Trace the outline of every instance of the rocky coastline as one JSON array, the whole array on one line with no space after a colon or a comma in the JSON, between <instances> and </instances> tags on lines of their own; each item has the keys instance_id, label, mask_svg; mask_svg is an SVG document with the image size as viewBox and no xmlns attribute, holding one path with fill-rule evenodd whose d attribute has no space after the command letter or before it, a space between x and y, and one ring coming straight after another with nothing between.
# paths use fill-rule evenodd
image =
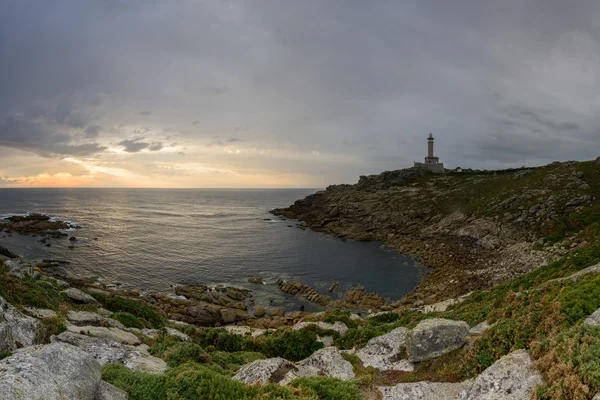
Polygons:
<instances>
[{"instance_id":1,"label":"rocky coastline","mask_svg":"<svg viewBox=\"0 0 600 400\"><path fill-rule=\"evenodd\" d=\"M361 176L357 184L332 185L285 208L272 210L274 215L302 221L303 227L345 238L362 241L380 241L404 254L411 255L430 268L427 278L402 300L405 305L418 306L436 303L507 281L560 258L572 246L582 245L583 241L577 239L578 228L566 233L562 222L571 215L581 215L596 199L589 184L600 160L586 163L569 162L552 164L544 167L499 171L474 171L448 172L442 175L428 173L421 169L411 168L369 176Z\"/></svg>"},{"instance_id":2,"label":"rocky coastline","mask_svg":"<svg viewBox=\"0 0 600 400\"><path fill-rule=\"evenodd\" d=\"M437 176L410 169L361 178L357 185L332 186L274 214L302 220L308 228L358 240L381 240L391 247L414 255L432 268L421 285L401 301L392 302L361 288L352 288L339 301L300 282L278 282L279 290L325 307L325 312L287 311L254 302L251 290L242 287L195 285L176 286L172 291L142 293L69 273L68 264L60 260L24 260L5 248L0 256L0 398L11 399L245 399L268 398L272 399L495 400L586 400L600 398L600 367L593 356L600 351L600 169L600 161L556 163L544 167L493 172L475 171ZM260 277L248 277L249 285L262 284Z\"/></svg>"}]
</instances>

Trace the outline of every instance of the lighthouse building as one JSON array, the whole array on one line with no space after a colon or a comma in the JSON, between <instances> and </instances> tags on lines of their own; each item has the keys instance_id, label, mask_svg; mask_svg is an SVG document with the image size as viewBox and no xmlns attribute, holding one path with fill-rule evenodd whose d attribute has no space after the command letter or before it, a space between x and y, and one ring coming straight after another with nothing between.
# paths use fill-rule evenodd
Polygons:
<instances>
[{"instance_id":1,"label":"lighthouse building","mask_svg":"<svg viewBox=\"0 0 600 400\"><path fill-rule=\"evenodd\" d=\"M444 173L445 171L443 163L440 163L438 157L434 156L434 136L430 133L427 139L428 147L428 151L427 155L424 159L424 162L414 162L414 167L417 168L425 169L434 173Z\"/></svg>"}]
</instances>

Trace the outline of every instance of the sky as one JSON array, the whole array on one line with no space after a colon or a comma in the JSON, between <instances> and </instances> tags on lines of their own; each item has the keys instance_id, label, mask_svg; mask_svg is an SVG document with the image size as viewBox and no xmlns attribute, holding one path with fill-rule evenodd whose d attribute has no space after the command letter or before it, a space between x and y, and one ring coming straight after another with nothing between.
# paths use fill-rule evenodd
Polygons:
<instances>
[{"instance_id":1,"label":"sky","mask_svg":"<svg viewBox=\"0 0 600 400\"><path fill-rule=\"evenodd\" d=\"M359 176L408 167L426 155L426 136L431 132L436 137L436 154L447 167L490 169L542 165L555 161L596 159L600 152L600 1L556 0L390 0L209 0L3 0L0 10L0 187L262 187L324 187L329 184L357 182Z\"/></svg>"}]
</instances>

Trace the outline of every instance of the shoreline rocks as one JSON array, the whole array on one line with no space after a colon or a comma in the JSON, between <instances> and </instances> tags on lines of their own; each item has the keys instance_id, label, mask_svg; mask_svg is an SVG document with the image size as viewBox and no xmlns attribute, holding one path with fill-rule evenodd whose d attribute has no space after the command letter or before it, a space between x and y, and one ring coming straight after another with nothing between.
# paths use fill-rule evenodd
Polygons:
<instances>
[{"instance_id":1,"label":"shoreline rocks","mask_svg":"<svg viewBox=\"0 0 600 400\"><path fill-rule=\"evenodd\" d=\"M293 281L285 281L280 279L277 283L279 288L282 292L297 296L302 297L306 299L311 302L324 306L328 305L331 301L329 296L317 293L315 290L305 283Z\"/></svg>"}]
</instances>

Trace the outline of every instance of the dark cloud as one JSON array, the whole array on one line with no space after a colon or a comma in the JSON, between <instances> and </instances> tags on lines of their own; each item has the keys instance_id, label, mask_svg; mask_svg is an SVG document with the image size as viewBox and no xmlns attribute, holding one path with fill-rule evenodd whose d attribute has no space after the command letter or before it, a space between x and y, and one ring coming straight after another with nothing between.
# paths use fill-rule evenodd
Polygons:
<instances>
[{"instance_id":1,"label":"dark cloud","mask_svg":"<svg viewBox=\"0 0 600 400\"><path fill-rule=\"evenodd\" d=\"M0 146L8 147L35 153L43 157L66 156L88 156L101 153L107 148L97 143L76 143L74 138L71 134L58 132L42 122L30 121L16 117L7 117L2 121L0 121Z\"/></svg>"},{"instance_id":2,"label":"dark cloud","mask_svg":"<svg viewBox=\"0 0 600 400\"><path fill-rule=\"evenodd\" d=\"M152 112L148 111L142 111L138 112L138 115L144 116L148 116L152 115Z\"/></svg>"},{"instance_id":3,"label":"dark cloud","mask_svg":"<svg viewBox=\"0 0 600 400\"><path fill-rule=\"evenodd\" d=\"M97 125L90 125L85 128L84 133L87 138L97 138L103 129L101 126Z\"/></svg>"},{"instance_id":4,"label":"dark cloud","mask_svg":"<svg viewBox=\"0 0 600 400\"><path fill-rule=\"evenodd\" d=\"M243 139L242 139L235 137L230 137L230 138L226 140L228 141L226 142L231 143L243 142Z\"/></svg>"},{"instance_id":5,"label":"dark cloud","mask_svg":"<svg viewBox=\"0 0 600 400\"><path fill-rule=\"evenodd\" d=\"M117 144L124 147L124 151L130 153L136 153L146 149L150 151L158 151L164 148L164 144L158 141L148 142L144 142L145 138L141 137L137 137L132 139L127 139L120 142Z\"/></svg>"},{"instance_id":6,"label":"dark cloud","mask_svg":"<svg viewBox=\"0 0 600 400\"><path fill-rule=\"evenodd\" d=\"M143 138L136 138L131 140L127 139L120 142L117 144L124 147L124 151L130 153L135 153L147 148L151 145L150 144L146 142L142 142Z\"/></svg>"}]
</instances>

